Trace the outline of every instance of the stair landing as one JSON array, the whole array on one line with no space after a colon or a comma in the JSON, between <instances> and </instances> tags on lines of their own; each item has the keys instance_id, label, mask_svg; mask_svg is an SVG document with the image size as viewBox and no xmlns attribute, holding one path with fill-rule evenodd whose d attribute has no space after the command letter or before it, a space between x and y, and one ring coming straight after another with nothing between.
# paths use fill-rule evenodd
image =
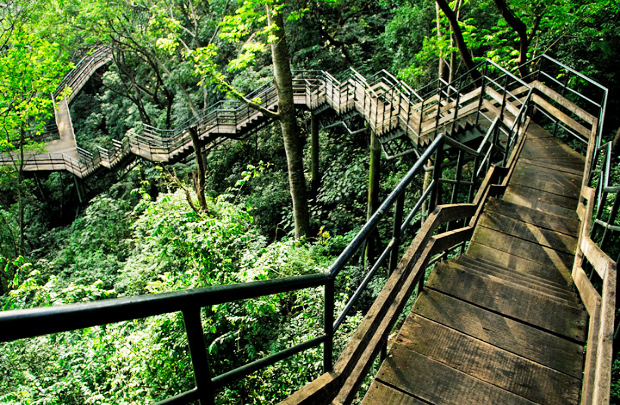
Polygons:
<instances>
[{"instance_id":1,"label":"stair landing","mask_svg":"<svg viewBox=\"0 0 620 405\"><path fill-rule=\"evenodd\" d=\"M366 395L363 403L430 404L571 404L579 401L583 363L583 347L586 337L587 313L574 289L570 273L577 241L578 221L575 213L585 159L534 123L530 123L527 139L503 199L491 199L486 205L466 254L456 259L436 265L424 289L391 347L388 355Z\"/></svg>"}]
</instances>

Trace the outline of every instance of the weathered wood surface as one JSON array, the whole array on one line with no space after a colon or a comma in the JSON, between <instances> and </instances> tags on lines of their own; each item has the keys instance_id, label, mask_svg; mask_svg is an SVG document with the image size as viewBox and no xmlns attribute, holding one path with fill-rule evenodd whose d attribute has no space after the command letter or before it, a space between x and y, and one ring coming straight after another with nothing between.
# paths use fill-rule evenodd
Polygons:
<instances>
[{"instance_id":1,"label":"weathered wood surface","mask_svg":"<svg viewBox=\"0 0 620 405\"><path fill-rule=\"evenodd\" d=\"M365 399L365 403L424 403L441 404L518 403L573 404L579 401L584 360L584 342L586 337L588 314L575 290L571 272L578 241L579 222L575 212L582 178L583 159L554 139L538 125L533 124L509 182L503 200L491 198L486 205L476 227L466 255L451 261L437 264L395 340Z\"/></svg>"}]
</instances>

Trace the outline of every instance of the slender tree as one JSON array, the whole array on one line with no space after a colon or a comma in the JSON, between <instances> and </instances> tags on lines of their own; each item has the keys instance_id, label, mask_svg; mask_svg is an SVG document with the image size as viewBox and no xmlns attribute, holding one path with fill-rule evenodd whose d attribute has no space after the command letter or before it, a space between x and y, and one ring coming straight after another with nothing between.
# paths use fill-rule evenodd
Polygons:
<instances>
[{"instance_id":1,"label":"slender tree","mask_svg":"<svg viewBox=\"0 0 620 405\"><path fill-rule=\"evenodd\" d=\"M465 41L456 15L446 0L436 0L437 3L450 22L450 26L460 55L473 80L477 80L481 78L481 74L475 68L475 64Z\"/></svg>"}]
</instances>

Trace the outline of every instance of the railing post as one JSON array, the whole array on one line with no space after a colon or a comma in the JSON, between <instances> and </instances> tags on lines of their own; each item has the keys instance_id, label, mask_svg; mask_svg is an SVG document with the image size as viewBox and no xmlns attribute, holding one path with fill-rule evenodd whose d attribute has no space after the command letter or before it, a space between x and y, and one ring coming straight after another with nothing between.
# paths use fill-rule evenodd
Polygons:
<instances>
[{"instance_id":1,"label":"railing post","mask_svg":"<svg viewBox=\"0 0 620 405\"><path fill-rule=\"evenodd\" d=\"M487 72L487 68L486 64L485 64L482 77L480 81L481 85L481 92L479 100L478 109L477 109L475 125L477 127L479 123L480 113L486 92L485 89L485 81Z\"/></svg>"},{"instance_id":2,"label":"railing post","mask_svg":"<svg viewBox=\"0 0 620 405\"><path fill-rule=\"evenodd\" d=\"M393 230L392 236L393 238L393 245L390 257L389 266L389 274L391 275L396 268L398 264L399 256L399 250L401 242L401 230L404 206L405 195L404 191L398 198L396 203L394 215Z\"/></svg>"},{"instance_id":3,"label":"railing post","mask_svg":"<svg viewBox=\"0 0 620 405\"><path fill-rule=\"evenodd\" d=\"M471 186L470 184L469 192L468 203L472 203L474 198L474 194L476 189L476 184L477 180L476 175L478 168L479 157L476 156L474 159L471 180Z\"/></svg>"},{"instance_id":4,"label":"railing post","mask_svg":"<svg viewBox=\"0 0 620 405\"><path fill-rule=\"evenodd\" d=\"M436 206L441 204L441 186L440 181L442 173L443 149L444 142L443 141L438 144L437 148L434 167L433 170L433 190L430 195L429 214L435 210Z\"/></svg>"},{"instance_id":5,"label":"railing post","mask_svg":"<svg viewBox=\"0 0 620 405\"><path fill-rule=\"evenodd\" d=\"M454 132L456 127L457 127L457 123L459 110L460 94L461 95L460 91L460 87L457 91L455 103L455 108L454 119L452 128L452 132Z\"/></svg>"},{"instance_id":6,"label":"railing post","mask_svg":"<svg viewBox=\"0 0 620 405\"><path fill-rule=\"evenodd\" d=\"M334 285L335 279L332 275L327 281L324 288L324 303L325 301L324 310L324 331L326 338L324 345L324 359L323 364L324 372L330 372L333 368L333 347L334 325Z\"/></svg>"},{"instance_id":7,"label":"railing post","mask_svg":"<svg viewBox=\"0 0 620 405\"><path fill-rule=\"evenodd\" d=\"M424 117L423 115L424 111L424 106L425 100L422 100L422 101L420 109L420 119L418 129L418 136L421 136L422 130L422 125Z\"/></svg>"},{"instance_id":8,"label":"railing post","mask_svg":"<svg viewBox=\"0 0 620 405\"><path fill-rule=\"evenodd\" d=\"M440 118L441 107L442 93L443 93L440 88L438 102L437 107L437 111L435 119L435 126L434 131L435 137L437 136Z\"/></svg>"},{"instance_id":9,"label":"railing post","mask_svg":"<svg viewBox=\"0 0 620 405\"><path fill-rule=\"evenodd\" d=\"M189 345L191 358L197 390L201 405L212 404L214 403L212 382L208 362L207 352L204 339L200 312L200 308L187 308L182 312Z\"/></svg>"},{"instance_id":10,"label":"railing post","mask_svg":"<svg viewBox=\"0 0 620 405\"><path fill-rule=\"evenodd\" d=\"M566 74L564 82L561 93L562 98L563 97L565 97L566 88L568 87L569 76L570 75ZM556 137L557 133L559 119L557 118L555 118L555 120L553 132L553 136Z\"/></svg>"}]
</instances>

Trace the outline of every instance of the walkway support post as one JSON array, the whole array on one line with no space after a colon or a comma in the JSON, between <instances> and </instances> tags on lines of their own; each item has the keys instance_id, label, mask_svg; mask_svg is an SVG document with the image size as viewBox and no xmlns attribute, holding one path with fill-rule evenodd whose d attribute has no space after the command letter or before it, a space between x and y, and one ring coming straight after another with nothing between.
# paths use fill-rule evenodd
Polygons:
<instances>
[{"instance_id":1,"label":"walkway support post","mask_svg":"<svg viewBox=\"0 0 620 405\"><path fill-rule=\"evenodd\" d=\"M367 212L367 220L369 220L376 211L379 204L380 172L381 149L379 140L374 131L370 130L370 155L369 178ZM366 263L369 263L374 258L374 248L373 237L369 237L366 250L365 259Z\"/></svg>"},{"instance_id":2,"label":"walkway support post","mask_svg":"<svg viewBox=\"0 0 620 405\"><path fill-rule=\"evenodd\" d=\"M320 177L319 142L319 125L318 118L313 114L311 114L311 161L312 166L311 170L312 178L311 186L312 194L315 195L317 194L320 183Z\"/></svg>"}]
</instances>

